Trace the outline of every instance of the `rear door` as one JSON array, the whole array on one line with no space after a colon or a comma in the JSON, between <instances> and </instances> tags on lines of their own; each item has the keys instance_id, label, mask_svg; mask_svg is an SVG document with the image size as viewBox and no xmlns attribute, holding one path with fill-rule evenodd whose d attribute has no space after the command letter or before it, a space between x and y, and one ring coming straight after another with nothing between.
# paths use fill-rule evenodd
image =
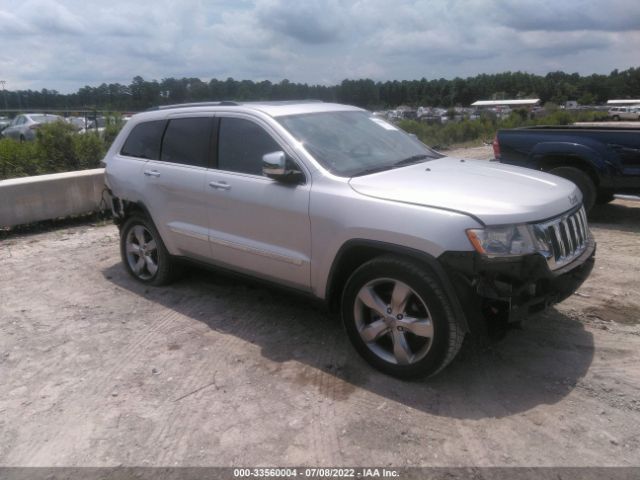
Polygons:
<instances>
[{"instance_id":1,"label":"rear door","mask_svg":"<svg viewBox=\"0 0 640 480\"><path fill-rule=\"evenodd\" d=\"M144 183L145 203L167 247L172 254L197 258L206 260L210 253L208 241L208 220L203 197L206 174L211 152L211 144L215 121L212 115L186 116L169 117L162 134L159 155L150 157L144 166L141 175Z\"/></svg>"},{"instance_id":2,"label":"rear door","mask_svg":"<svg viewBox=\"0 0 640 480\"><path fill-rule=\"evenodd\" d=\"M262 155L276 151L285 151L293 163L293 153L288 147L267 124L259 119L240 114L218 115L219 123L217 158L215 166L207 174L206 187L206 202L209 221L209 236L212 260L216 263L302 289L310 289L310 253L311 247L309 209L310 175L306 174L306 180L298 184L285 184L262 175Z\"/></svg>"}]
</instances>

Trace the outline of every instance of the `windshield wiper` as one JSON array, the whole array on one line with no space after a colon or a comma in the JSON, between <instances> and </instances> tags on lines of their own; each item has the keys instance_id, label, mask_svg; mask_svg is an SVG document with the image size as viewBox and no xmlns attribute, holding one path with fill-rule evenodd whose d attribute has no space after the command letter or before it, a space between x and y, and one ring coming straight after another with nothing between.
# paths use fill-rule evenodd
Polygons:
<instances>
[{"instance_id":1,"label":"windshield wiper","mask_svg":"<svg viewBox=\"0 0 640 480\"><path fill-rule=\"evenodd\" d=\"M400 160L394 163L393 166L399 166L406 165L414 163L418 163L420 161L428 158L432 158L430 155L426 154L418 154Z\"/></svg>"},{"instance_id":2,"label":"windshield wiper","mask_svg":"<svg viewBox=\"0 0 640 480\"><path fill-rule=\"evenodd\" d=\"M402 166L420 162L420 161L433 158L431 155L425 154L418 154L400 160L391 164L381 165L361 170L352 175L355 176L361 176L376 173L383 171L397 168Z\"/></svg>"}]
</instances>

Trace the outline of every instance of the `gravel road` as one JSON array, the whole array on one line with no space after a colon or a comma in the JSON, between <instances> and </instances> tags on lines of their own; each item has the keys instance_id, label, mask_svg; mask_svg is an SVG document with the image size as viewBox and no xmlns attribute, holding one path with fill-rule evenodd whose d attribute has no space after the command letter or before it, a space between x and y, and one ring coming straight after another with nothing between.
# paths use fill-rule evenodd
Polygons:
<instances>
[{"instance_id":1,"label":"gravel road","mask_svg":"<svg viewBox=\"0 0 640 480\"><path fill-rule=\"evenodd\" d=\"M119 261L117 229L113 226L75 226L49 232L7 237L0 245L0 466L342 465L417 466L639 466L640 439L640 203L618 200L593 212L592 229L598 242L597 265L589 281L566 302L534 319L487 350L467 347L451 366L434 379L409 382L395 380L370 369L350 348L338 320L304 298L211 272L191 268L180 281L169 287L147 288L128 278Z\"/></svg>"}]
</instances>

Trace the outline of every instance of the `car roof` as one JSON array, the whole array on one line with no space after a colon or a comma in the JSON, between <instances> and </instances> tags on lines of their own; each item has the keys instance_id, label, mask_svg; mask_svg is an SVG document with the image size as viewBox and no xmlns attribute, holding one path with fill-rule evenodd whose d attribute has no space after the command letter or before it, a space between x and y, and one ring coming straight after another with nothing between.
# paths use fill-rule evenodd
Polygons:
<instances>
[{"instance_id":1,"label":"car roof","mask_svg":"<svg viewBox=\"0 0 640 480\"><path fill-rule=\"evenodd\" d=\"M201 112L222 111L229 112L236 111L240 112L255 111L261 112L273 117L311 113L315 113L339 111L364 111L363 109L353 106L335 103L328 103L317 101L290 101L260 102L211 102L193 103L161 106L146 112L135 115L140 119L143 115L146 119L165 117L168 112L174 114L191 113L201 111Z\"/></svg>"}]
</instances>

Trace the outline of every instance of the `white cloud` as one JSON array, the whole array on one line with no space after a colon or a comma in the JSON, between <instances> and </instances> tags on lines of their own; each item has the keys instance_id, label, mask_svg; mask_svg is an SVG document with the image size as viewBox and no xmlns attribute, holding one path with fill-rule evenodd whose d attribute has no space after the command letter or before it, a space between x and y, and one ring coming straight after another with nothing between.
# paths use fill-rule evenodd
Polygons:
<instances>
[{"instance_id":1,"label":"white cloud","mask_svg":"<svg viewBox=\"0 0 640 480\"><path fill-rule=\"evenodd\" d=\"M73 91L83 85L115 82L129 83L136 74L150 80L172 77L228 78L279 81L284 78L298 82L334 84L345 78L371 77L376 80L451 77L515 70L543 73L556 69L587 74L638 66L637 48L640 43L640 4L635 0L611 0L605 3L580 0L551 1L479 0L296 0L198 0L112 1L96 3L83 0L3 0L0 10L0 76L8 81L7 88L53 88L64 92Z\"/></svg>"}]
</instances>

